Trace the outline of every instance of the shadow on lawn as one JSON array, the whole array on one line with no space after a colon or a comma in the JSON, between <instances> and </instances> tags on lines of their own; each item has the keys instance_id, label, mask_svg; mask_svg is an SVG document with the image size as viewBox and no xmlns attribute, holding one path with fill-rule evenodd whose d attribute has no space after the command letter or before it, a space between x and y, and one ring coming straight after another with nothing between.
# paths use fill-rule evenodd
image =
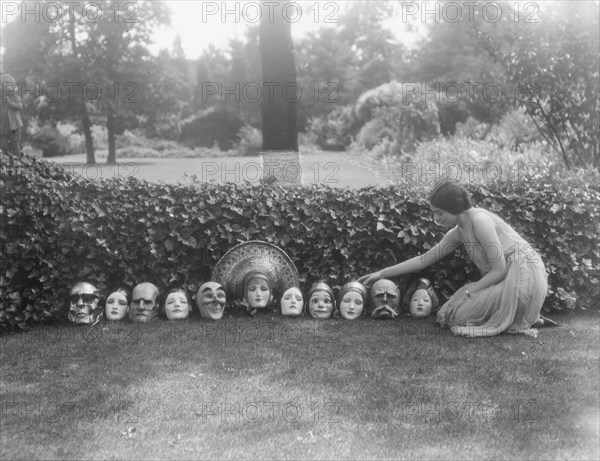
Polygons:
<instances>
[{"instance_id":1,"label":"shadow on lawn","mask_svg":"<svg viewBox=\"0 0 600 461\"><path fill-rule=\"evenodd\" d=\"M559 316L560 328L543 329L537 338L509 335L475 339L461 338L437 327L432 318L424 320L405 318L394 321L362 320L351 322L341 320L317 321L304 318L288 319L266 315L253 318L232 318L210 323L195 318L182 322L155 321L149 324L102 323L92 327L55 326L39 328L25 334L2 336L2 429L6 439L15 441L1 451L10 457L39 456L42 452L61 457L108 456L112 447L102 439L93 450L81 443L91 431L111 435L123 456L166 456L161 450L167 440L185 436L189 446L209 447L201 453L219 455L223 440L242 457L281 455L282 447L271 447L269 440L291 437L290 458L296 445L319 439L330 448L307 452L319 457L368 456L369 447L377 446L379 455L390 457L417 457L438 452L453 457L465 452L468 443L476 443L479 455L530 456L556 452L562 440L571 440L562 453L586 454L592 440L578 421L588 408L597 408L598 356L598 314L589 314L589 322L579 317ZM247 451L238 452L239 430L252 438ZM122 442L131 438L147 445L142 452ZM459 441L448 453L444 449L449 433ZM528 433L545 433L544 438L524 438ZM490 433L499 440L486 449ZM344 452L330 444L344 442Z\"/></svg>"}]
</instances>

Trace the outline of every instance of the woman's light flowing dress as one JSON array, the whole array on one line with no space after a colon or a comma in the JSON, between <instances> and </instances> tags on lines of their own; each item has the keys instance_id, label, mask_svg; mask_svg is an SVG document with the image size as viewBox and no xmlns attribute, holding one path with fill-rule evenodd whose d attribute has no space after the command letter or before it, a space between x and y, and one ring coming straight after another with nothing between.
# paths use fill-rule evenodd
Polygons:
<instances>
[{"instance_id":1,"label":"woman's light flowing dress","mask_svg":"<svg viewBox=\"0 0 600 461\"><path fill-rule=\"evenodd\" d=\"M471 208L465 212L468 220L462 231L458 228L459 234L471 259L475 264L483 276L491 270L488 260L499 256L499 250L503 253L506 260L506 276L501 282L480 291L465 299L464 290L473 287L473 283L466 285L455 293L442 307L437 315L437 321L444 327L450 327L455 334L469 336L492 336L503 332L536 335L537 331L530 326L538 319L548 288L546 270L540 256L514 229L498 216L486 210L478 208ZM492 219L500 241L501 249L492 244L485 248L476 240L472 225L472 217L477 213L484 213Z\"/></svg>"}]
</instances>

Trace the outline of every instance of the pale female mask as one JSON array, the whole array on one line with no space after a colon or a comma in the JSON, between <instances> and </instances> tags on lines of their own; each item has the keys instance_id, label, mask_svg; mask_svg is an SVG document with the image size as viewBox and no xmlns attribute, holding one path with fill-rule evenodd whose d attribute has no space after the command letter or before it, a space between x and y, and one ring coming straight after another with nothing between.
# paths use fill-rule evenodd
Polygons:
<instances>
[{"instance_id":1,"label":"pale female mask","mask_svg":"<svg viewBox=\"0 0 600 461\"><path fill-rule=\"evenodd\" d=\"M182 320L188 318L191 306L189 298L186 292L181 289L173 289L167 295L164 304L164 311L168 320Z\"/></svg>"},{"instance_id":2,"label":"pale female mask","mask_svg":"<svg viewBox=\"0 0 600 461\"><path fill-rule=\"evenodd\" d=\"M297 316L302 313L303 305L303 296L299 288L295 287L291 287L285 291L282 297L280 302L281 310L282 315L287 316Z\"/></svg>"},{"instance_id":3,"label":"pale female mask","mask_svg":"<svg viewBox=\"0 0 600 461\"><path fill-rule=\"evenodd\" d=\"M408 295L409 297L409 310L411 315L416 318L421 318L429 316L434 308L435 310L439 305L439 300L431 283L428 279L422 278L418 280L418 281L415 287L409 291Z\"/></svg>"},{"instance_id":4,"label":"pale female mask","mask_svg":"<svg viewBox=\"0 0 600 461\"><path fill-rule=\"evenodd\" d=\"M362 315L367 295L367 290L363 285L357 282L350 282L345 284L340 291L338 298L338 308L342 317L349 320L354 320Z\"/></svg>"},{"instance_id":5,"label":"pale female mask","mask_svg":"<svg viewBox=\"0 0 600 461\"><path fill-rule=\"evenodd\" d=\"M253 273L246 278L245 289L245 296L244 300L249 307L255 309L262 309L271 304L273 297L271 287L272 285L269 279L266 275L259 273Z\"/></svg>"},{"instance_id":6,"label":"pale female mask","mask_svg":"<svg viewBox=\"0 0 600 461\"><path fill-rule=\"evenodd\" d=\"M130 301L129 296L129 291L124 288L119 288L111 293L106 299L105 306L105 315L108 320L116 321L124 319L126 317Z\"/></svg>"},{"instance_id":7,"label":"pale female mask","mask_svg":"<svg viewBox=\"0 0 600 461\"><path fill-rule=\"evenodd\" d=\"M415 291L411 298L409 307L411 315L418 318L427 316L431 314L432 306L432 301L430 296L426 289L420 289Z\"/></svg>"}]
</instances>

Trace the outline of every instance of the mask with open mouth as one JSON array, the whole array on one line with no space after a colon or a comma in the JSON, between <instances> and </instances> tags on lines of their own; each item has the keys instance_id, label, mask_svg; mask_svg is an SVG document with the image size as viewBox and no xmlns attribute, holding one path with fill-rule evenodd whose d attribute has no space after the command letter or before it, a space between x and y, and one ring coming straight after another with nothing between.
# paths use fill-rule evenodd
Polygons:
<instances>
[{"instance_id":1,"label":"mask with open mouth","mask_svg":"<svg viewBox=\"0 0 600 461\"><path fill-rule=\"evenodd\" d=\"M306 306L307 315L316 319L327 319L331 317L334 309L334 303L335 297L332 288L324 282L320 281L312 284L307 297L308 300Z\"/></svg>"},{"instance_id":2,"label":"mask with open mouth","mask_svg":"<svg viewBox=\"0 0 600 461\"><path fill-rule=\"evenodd\" d=\"M200 286L196 296L196 303L199 309L200 316L205 319L212 320L218 320L223 317L226 300L226 294L221 284L214 282L206 282Z\"/></svg>"}]
</instances>

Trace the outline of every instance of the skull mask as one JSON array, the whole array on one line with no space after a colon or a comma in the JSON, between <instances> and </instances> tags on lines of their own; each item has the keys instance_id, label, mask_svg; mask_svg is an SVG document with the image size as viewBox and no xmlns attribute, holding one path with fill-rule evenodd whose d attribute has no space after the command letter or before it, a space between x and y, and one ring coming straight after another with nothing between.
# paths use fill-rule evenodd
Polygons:
<instances>
[{"instance_id":1,"label":"skull mask","mask_svg":"<svg viewBox=\"0 0 600 461\"><path fill-rule=\"evenodd\" d=\"M68 317L69 321L75 324L82 324L91 325L96 323L102 315L102 307L99 306L100 295L96 287L86 282L79 282L72 287L69 297L69 310Z\"/></svg>"}]
</instances>

